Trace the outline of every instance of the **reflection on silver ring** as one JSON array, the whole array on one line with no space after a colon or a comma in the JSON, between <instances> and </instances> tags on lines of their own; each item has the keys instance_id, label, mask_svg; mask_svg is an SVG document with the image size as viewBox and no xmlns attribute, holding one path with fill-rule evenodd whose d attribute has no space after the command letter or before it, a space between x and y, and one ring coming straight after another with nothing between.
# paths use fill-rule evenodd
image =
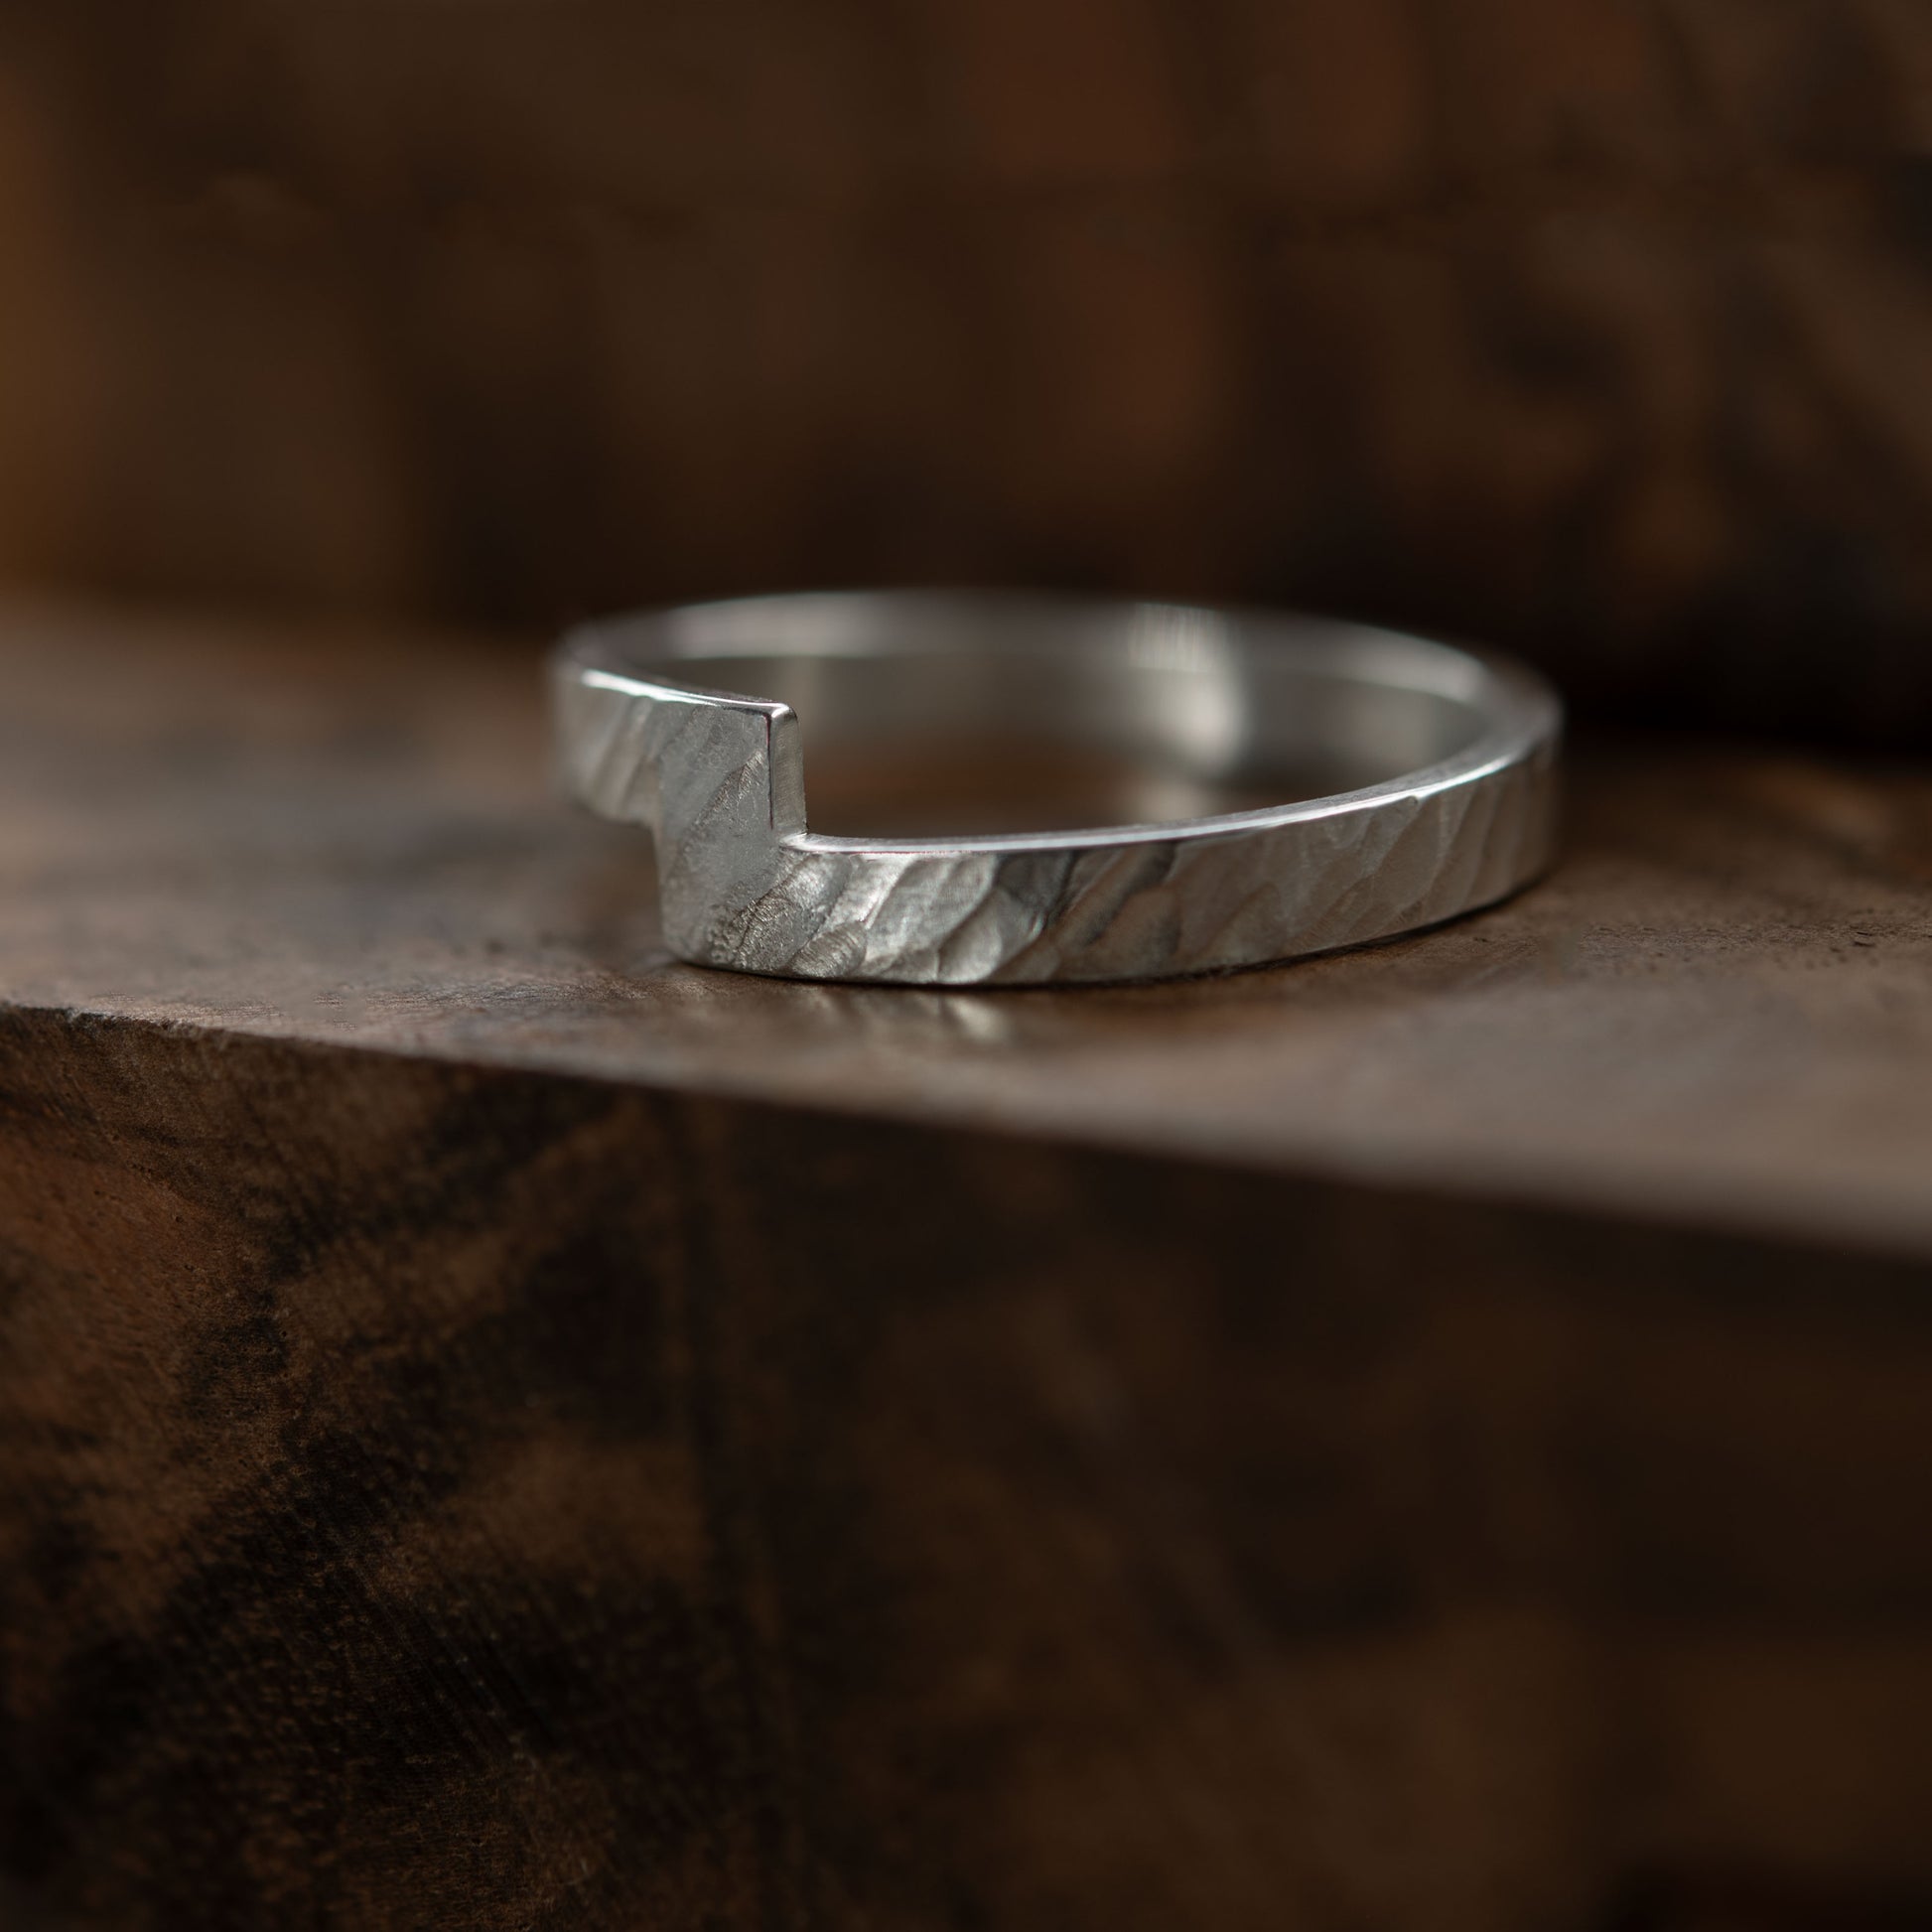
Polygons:
<instances>
[{"instance_id":1,"label":"reflection on silver ring","mask_svg":"<svg viewBox=\"0 0 1932 1932\"><path fill-rule=\"evenodd\" d=\"M1254 965L1389 937L1496 901L1538 875L1553 853L1560 705L1543 680L1518 665L1437 642L1355 624L1280 615L985 593L863 593L781 596L694 606L592 623L566 635L553 656L556 752L565 790L591 809L652 832L666 943L689 962L782 976L936 985L1127 980ZM937 726L1049 740L1067 754L1124 757L1185 785L1278 785L1284 804L1089 829L898 837L836 837L807 829L802 732L816 749L902 741ZM1322 795L1309 798L1286 773L1320 770Z\"/></svg>"}]
</instances>

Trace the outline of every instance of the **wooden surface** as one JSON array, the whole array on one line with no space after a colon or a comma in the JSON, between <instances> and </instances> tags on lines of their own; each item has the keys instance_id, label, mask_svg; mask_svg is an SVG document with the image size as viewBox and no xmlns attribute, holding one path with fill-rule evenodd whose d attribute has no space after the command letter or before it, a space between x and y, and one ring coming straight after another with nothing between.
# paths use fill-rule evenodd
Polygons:
<instances>
[{"instance_id":1,"label":"wooden surface","mask_svg":"<svg viewBox=\"0 0 1932 1932\"><path fill-rule=\"evenodd\" d=\"M656 941L646 842L564 810L548 796L536 647L157 620L20 608L0 628L9 704L0 724L0 992L19 1004L416 1052L1292 1169L1691 1220L1932 1255L1932 773L1720 746L1585 741L1577 760L1569 853L1554 879L1500 910L1397 945L1283 969L1154 988L957 994L815 987L709 973L669 963Z\"/></svg>"},{"instance_id":2,"label":"wooden surface","mask_svg":"<svg viewBox=\"0 0 1932 1932\"><path fill-rule=\"evenodd\" d=\"M1926 744L1932 612L1932 16L1919 0L493 0L489 6L273 7L214 0L149 7L0 5L0 566L133 589L533 621L659 597L825 583L971 579L1252 596L1410 616L1537 652L1593 702Z\"/></svg>"},{"instance_id":3,"label":"wooden surface","mask_svg":"<svg viewBox=\"0 0 1932 1932\"><path fill-rule=\"evenodd\" d=\"M0 1922L29 1927L581 1927L1483 1932L1902 1932L1932 1918L1932 1498L1926 950L1932 781L1776 754L1600 745L1585 759L1572 851L1551 883L1478 920L1346 959L1160 989L947 996L759 984L666 966L654 949L636 842L547 807L535 763L533 657L523 649L14 609L0 636Z\"/></svg>"}]
</instances>

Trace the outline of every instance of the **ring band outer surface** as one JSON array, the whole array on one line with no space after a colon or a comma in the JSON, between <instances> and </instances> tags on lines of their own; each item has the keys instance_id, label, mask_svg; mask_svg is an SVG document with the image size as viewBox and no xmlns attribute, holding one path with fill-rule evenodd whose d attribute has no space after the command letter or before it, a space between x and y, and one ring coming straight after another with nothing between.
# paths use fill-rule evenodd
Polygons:
<instances>
[{"instance_id":1,"label":"ring band outer surface","mask_svg":"<svg viewBox=\"0 0 1932 1932\"><path fill-rule=\"evenodd\" d=\"M1544 872L1555 854L1562 706L1543 679L1509 659L1365 625L1279 614L991 592L856 592L737 599L592 622L568 632L551 658L556 766L565 793L597 814L647 828L654 841L665 943L687 962L772 976L935 986L1128 981L1228 970L1361 945L1444 921L1506 897ZM1365 743L1410 732L1419 705L1455 725L1440 756L1384 782L1274 807L1171 822L954 838L845 838L807 830L800 718L788 704L711 687L707 658L985 660L981 683L1028 681L1022 662L1096 695L1150 667L1189 702L1168 710L1235 735L1301 710L1348 719ZM1067 723L1014 701L1015 721L1048 733Z\"/></svg>"}]
</instances>

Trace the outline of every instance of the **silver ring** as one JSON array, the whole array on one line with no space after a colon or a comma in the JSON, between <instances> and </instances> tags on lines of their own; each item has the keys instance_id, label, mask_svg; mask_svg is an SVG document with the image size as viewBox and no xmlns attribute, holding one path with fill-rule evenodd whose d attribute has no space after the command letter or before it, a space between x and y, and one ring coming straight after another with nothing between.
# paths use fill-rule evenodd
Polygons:
<instances>
[{"instance_id":1,"label":"silver ring","mask_svg":"<svg viewBox=\"0 0 1932 1932\"><path fill-rule=\"evenodd\" d=\"M780 596L686 607L591 623L566 635L553 656L556 752L565 791L595 811L654 835L665 943L686 961L769 975L932 985L1129 980L1248 966L1384 939L1496 901L1535 878L1552 857L1561 707L1543 680L1511 662L1395 632L1302 617L996 594L895 592ZM818 755L918 744L935 727L1134 761L1157 791L1143 821L1095 829L987 831L968 836L833 836L807 830L802 730ZM1199 786L1272 783L1284 804L1179 816Z\"/></svg>"}]
</instances>

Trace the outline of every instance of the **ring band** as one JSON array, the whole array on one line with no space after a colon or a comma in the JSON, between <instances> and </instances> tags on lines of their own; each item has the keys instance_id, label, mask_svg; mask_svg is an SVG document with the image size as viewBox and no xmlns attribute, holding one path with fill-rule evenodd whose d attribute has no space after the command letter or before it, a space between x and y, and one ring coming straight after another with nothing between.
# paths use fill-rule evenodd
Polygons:
<instances>
[{"instance_id":1,"label":"ring band","mask_svg":"<svg viewBox=\"0 0 1932 1932\"><path fill-rule=\"evenodd\" d=\"M787 595L692 606L590 623L567 634L553 656L557 763L566 793L602 815L647 827L655 842L665 942L684 961L770 975L930 985L1131 980L1248 966L1389 938L1498 900L1535 878L1553 855L1561 708L1549 686L1523 666L1418 637L1327 620L1185 607L979 593L881 593ZM1332 774L1324 795L1254 809L1094 829L926 837L837 838L807 830L801 717L814 745L878 744L934 724L1049 740L1072 757L1104 752L1193 782L1254 784L1298 766Z\"/></svg>"}]
</instances>

